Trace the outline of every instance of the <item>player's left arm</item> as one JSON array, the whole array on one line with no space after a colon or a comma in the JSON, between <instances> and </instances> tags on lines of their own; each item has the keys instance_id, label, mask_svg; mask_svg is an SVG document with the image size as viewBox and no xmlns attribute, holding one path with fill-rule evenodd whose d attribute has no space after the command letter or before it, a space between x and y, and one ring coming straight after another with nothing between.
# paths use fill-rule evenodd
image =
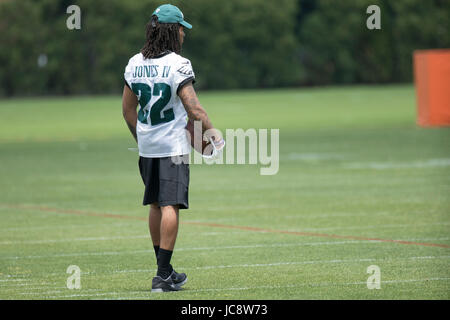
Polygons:
<instances>
[{"instance_id":1,"label":"player's left arm","mask_svg":"<svg viewBox=\"0 0 450 320\"><path fill-rule=\"evenodd\" d=\"M124 85L122 101L122 108L123 116L126 122L131 133L136 141L137 142L136 128L137 120L137 110L138 100L136 96L132 90L128 86Z\"/></svg>"},{"instance_id":2,"label":"player's left arm","mask_svg":"<svg viewBox=\"0 0 450 320\"><path fill-rule=\"evenodd\" d=\"M192 82L189 82L179 89L178 94L188 115L189 121L201 121L203 133L208 130L211 136L206 138L211 138L215 141L219 142L219 141L223 140L220 135L213 126L205 110L200 103L192 84Z\"/></svg>"}]
</instances>

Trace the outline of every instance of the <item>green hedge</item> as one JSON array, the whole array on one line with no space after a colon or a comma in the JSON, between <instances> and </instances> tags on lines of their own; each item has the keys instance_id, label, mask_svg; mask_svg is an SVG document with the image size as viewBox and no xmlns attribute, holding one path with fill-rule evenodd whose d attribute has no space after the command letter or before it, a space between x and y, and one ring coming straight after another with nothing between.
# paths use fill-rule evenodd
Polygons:
<instances>
[{"instance_id":1,"label":"green hedge","mask_svg":"<svg viewBox=\"0 0 450 320\"><path fill-rule=\"evenodd\" d=\"M187 0L170 2L180 7L194 28L187 31L183 54L192 61L197 77L197 88L206 89L255 88L353 83L409 82L412 78L412 51L416 49L450 47L449 21L450 1L438 0L272 0ZM54 94L120 93L123 85L123 70L129 58L141 48L145 39L144 31L145 25L154 9L165 1L80 0L76 1L38 0L0 0L0 96ZM70 31L66 28L66 8L73 3L79 5L82 11L82 29ZM366 26L366 7L375 3L381 7L382 30L368 30ZM46 67L38 67L37 60L42 53L49 59Z\"/></svg>"}]
</instances>

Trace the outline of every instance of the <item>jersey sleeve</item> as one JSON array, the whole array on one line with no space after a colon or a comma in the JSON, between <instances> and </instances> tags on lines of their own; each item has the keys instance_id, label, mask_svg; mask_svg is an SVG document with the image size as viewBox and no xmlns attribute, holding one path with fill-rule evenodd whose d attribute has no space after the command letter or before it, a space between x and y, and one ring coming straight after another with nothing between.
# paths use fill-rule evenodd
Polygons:
<instances>
[{"instance_id":1,"label":"jersey sleeve","mask_svg":"<svg viewBox=\"0 0 450 320\"><path fill-rule=\"evenodd\" d=\"M176 69L174 75L173 83L177 89L177 94L181 88L186 84L190 82L195 83L195 76L190 60L183 58L176 65Z\"/></svg>"}]
</instances>

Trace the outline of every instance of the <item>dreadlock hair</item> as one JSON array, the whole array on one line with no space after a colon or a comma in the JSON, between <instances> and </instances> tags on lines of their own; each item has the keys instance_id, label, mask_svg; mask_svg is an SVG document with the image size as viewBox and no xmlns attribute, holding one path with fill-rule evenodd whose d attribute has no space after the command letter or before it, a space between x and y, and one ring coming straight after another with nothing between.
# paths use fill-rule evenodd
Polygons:
<instances>
[{"instance_id":1,"label":"dreadlock hair","mask_svg":"<svg viewBox=\"0 0 450 320\"><path fill-rule=\"evenodd\" d=\"M157 15L153 15L151 19L148 23L146 27L146 42L141 50L142 55L143 54L144 58L149 59L159 55L167 51L171 51L179 54L181 51L181 46L179 32L179 23L159 23Z\"/></svg>"}]
</instances>

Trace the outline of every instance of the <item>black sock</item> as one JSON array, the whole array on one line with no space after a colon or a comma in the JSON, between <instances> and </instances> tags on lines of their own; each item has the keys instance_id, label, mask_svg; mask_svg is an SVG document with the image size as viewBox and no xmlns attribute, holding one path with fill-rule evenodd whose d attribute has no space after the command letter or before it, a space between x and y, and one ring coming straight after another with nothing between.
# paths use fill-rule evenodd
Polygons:
<instances>
[{"instance_id":1,"label":"black sock","mask_svg":"<svg viewBox=\"0 0 450 320\"><path fill-rule=\"evenodd\" d=\"M156 258L158 258L158 254L160 246L159 245L155 246L157 245L152 246L154 247L155 254Z\"/></svg>"},{"instance_id":2,"label":"black sock","mask_svg":"<svg viewBox=\"0 0 450 320\"><path fill-rule=\"evenodd\" d=\"M158 266L157 276L159 276L164 279L167 279L171 274L173 270L173 269L170 263L173 251L167 250L160 248L158 252L158 256L157 260Z\"/></svg>"}]
</instances>

